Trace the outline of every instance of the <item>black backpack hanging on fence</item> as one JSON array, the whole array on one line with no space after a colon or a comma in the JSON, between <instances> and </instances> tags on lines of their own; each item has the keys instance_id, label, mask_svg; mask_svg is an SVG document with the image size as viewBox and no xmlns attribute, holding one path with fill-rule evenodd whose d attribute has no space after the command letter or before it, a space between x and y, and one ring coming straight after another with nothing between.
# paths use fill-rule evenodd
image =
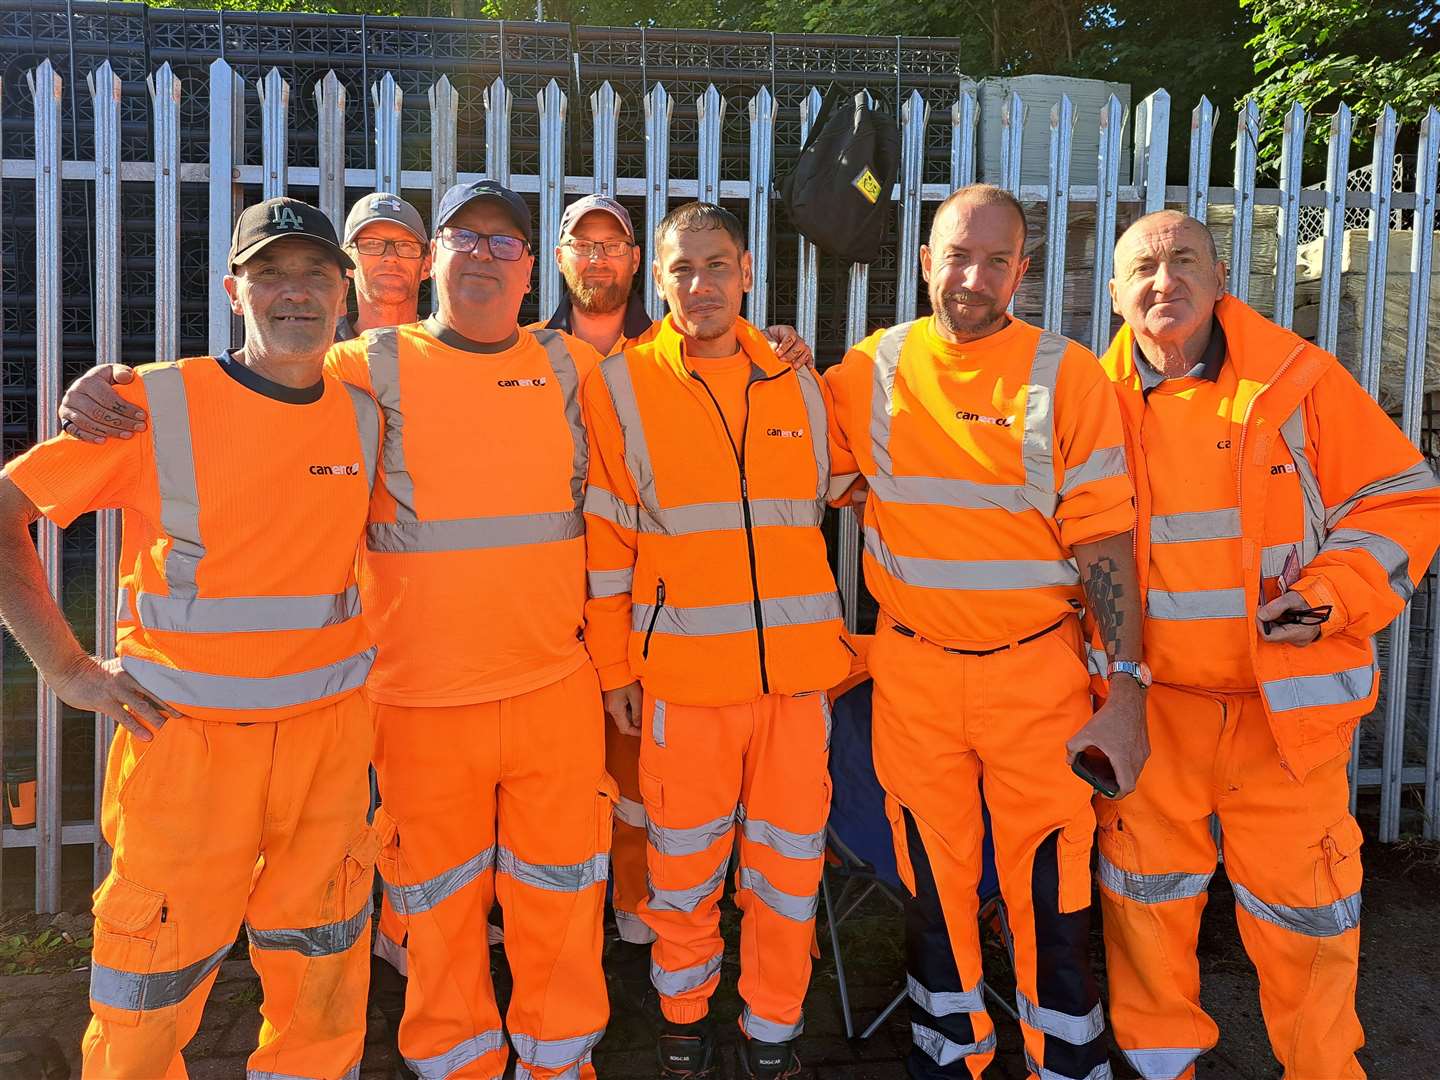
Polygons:
<instances>
[{"instance_id":1,"label":"black backpack hanging on fence","mask_svg":"<svg viewBox=\"0 0 1440 1080\"><path fill-rule=\"evenodd\" d=\"M892 215L890 194L898 176L900 135L893 117L874 107L864 90L852 96L849 92L833 86L827 93L794 168L783 181L781 192L786 211L799 232L824 252L848 262L868 263L876 259L887 235Z\"/></svg>"}]
</instances>

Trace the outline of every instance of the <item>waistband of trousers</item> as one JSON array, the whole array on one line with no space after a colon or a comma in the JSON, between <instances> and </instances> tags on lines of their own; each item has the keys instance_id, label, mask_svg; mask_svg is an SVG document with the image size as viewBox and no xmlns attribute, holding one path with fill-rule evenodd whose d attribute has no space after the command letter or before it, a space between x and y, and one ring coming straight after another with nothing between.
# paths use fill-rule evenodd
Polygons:
<instances>
[{"instance_id":1,"label":"waistband of trousers","mask_svg":"<svg viewBox=\"0 0 1440 1080\"><path fill-rule=\"evenodd\" d=\"M926 638L912 629L892 619L889 628L898 633L936 647L947 653L968 656L984 656L996 654L1039 639L1063 627L1074 615L1066 614L1055 622L1040 630L1015 641L984 649L974 650L943 646Z\"/></svg>"}]
</instances>

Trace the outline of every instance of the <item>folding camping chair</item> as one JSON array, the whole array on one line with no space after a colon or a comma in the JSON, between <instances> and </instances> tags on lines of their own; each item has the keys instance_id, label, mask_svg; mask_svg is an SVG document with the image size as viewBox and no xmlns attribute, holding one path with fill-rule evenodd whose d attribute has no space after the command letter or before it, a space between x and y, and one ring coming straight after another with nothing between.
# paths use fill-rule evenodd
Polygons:
<instances>
[{"instance_id":1,"label":"folding camping chair","mask_svg":"<svg viewBox=\"0 0 1440 1080\"><path fill-rule=\"evenodd\" d=\"M879 893L903 910L906 892L898 873L890 828L884 809L884 792L875 774L871 748L871 707L872 683L867 679L840 694L831 707L833 720L830 759L833 794L827 833L828 856L822 877L821 887L847 1038L855 1038L855 1020L850 1001L839 932L841 926L874 893ZM995 922L1007 951L1013 956L1009 930L1001 900L987 813L983 853L984 865L979 890L981 923ZM862 1040L870 1038L908 995L903 988L858 1036ZM1012 1005L986 985L986 997L1011 1017L1018 1019ZM831 881L838 878L838 892Z\"/></svg>"}]
</instances>

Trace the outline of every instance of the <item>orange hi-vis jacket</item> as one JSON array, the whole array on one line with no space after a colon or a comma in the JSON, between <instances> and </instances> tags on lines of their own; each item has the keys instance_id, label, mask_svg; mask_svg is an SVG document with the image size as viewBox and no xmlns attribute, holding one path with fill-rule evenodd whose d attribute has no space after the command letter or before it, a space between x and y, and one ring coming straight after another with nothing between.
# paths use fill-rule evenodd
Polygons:
<instances>
[{"instance_id":1,"label":"orange hi-vis jacket","mask_svg":"<svg viewBox=\"0 0 1440 1080\"><path fill-rule=\"evenodd\" d=\"M236 382L212 356L141 366L135 381L115 389L151 416L148 436L90 444L62 434L11 462L5 472L41 512L63 527L90 509L121 508L127 565L120 566L120 633L117 651L124 669L150 693L192 718L216 721L279 721L355 692L364 683L375 653L360 607L355 571L379 442L380 419L372 400L326 375L320 399L305 405L278 401Z\"/></svg>"},{"instance_id":2,"label":"orange hi-vis jacket","mask_svg":"<svg viewBox=\"0 0 1440 1080\"><path fill-rule=\"evenodd\" d=\"M1155 484L1139 439L1145 412L1132 332L1124 326L1101 361L1116 387L1125 420L1127 454L1138 494L1137 560L1148 610L1161 600L1151 588L1153 546L1172 543L1195 551L1194 590L1170 588L1163 595L1162 611L1243 618L1254 675L1284 767L1298 779L1348 748L1355 724L1374 706L1379 686L1372 636L1399 614L1440 544L1440 484L1415 448L1331 355L1270 321L1229 295L1215 307L1238 378L1229 411L1228 451L1235 482L1234 504L1202 515L1154 515ZM1320 639L1303 648L1265 643L1256 624L1257 606L1276 595L1287 561L1301 569L1293 587L1311 606L1332 605ZM1206 542L1239 537L1240 587L1207 573ZM1207 647L1200 620L1191 648ZM1166 551L1167 562L1178 566L1185 556Z\"/></svg>"},{"instance_id":3,"label":"orange hi-vis jacket","mask_svg":"<svg viewBox=\"0 0 1440 1080\"><path fill-rule=\"evenodd\" d=\"M565 678L587 661L581 637L585 598L583 498L587 450L578 394L580 382L599 359L588 345L558 331L520 331L516 345L498 353L478 353L435 335L427 322L368 331L360 338L331 347L326 365L341 378L373 395L384 415L385 428L361 578L365 609L375 621L380 650L367 688L372 699L383 704L441 707L474 704L522 694Z\"/></svg>"},{"instance_id":4,"label":"orange hi-vis jacket","mask_svg":"<svg viewBox=\"0 0 1440 1080\"><path fill-rule=\"evenodd\" d=\"M1003 330L977 341L957 345L939 337L931 317L879 331L857 344L825 377L834 402L832 429L837 447L832 492L842 492L861 474L869 488L864 517L864 567L867 585L884 613L934 643L953 648L982 649L1005 645L1045 629L1081 607L1083 599L1072 547L1126 532L1133 524L1132 490L1125 468L1121 422L1112 393L1092 353L1064 338L1014 319Z\"/></svg>"},{"instance_id":5,"label":"orange hi-vis jacket","mask_svg":"<svg viewBox=\"0 0 1440 1080\"><path fill-rule=\"evenodd\" d=\"M590 475L585 504L590 592L585 636L605 690L640 679L652 696L686 705L736 705L770 693L790 694L827 688L840 680L850 666L839 601L820 529L830 475L825 394L810 370L796 371L777 359L761 333L741 319L735 324L739 342L752 364L744 429L730 431L716 397L683 358L683 339L668 316L653 341L608 358L586 382L583 397L591 445Z\"/></svg>"}]
</instances>

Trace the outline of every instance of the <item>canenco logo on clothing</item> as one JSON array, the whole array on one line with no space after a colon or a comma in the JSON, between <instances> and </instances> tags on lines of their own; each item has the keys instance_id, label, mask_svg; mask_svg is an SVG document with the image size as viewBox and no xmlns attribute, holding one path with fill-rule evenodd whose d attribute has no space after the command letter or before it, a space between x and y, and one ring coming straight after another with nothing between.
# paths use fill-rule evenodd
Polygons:
<instances>
[{"instance_id":1,"label":"canenco logo on clothing","mask_svg":"<svg viewBox=\"0 0 1440 1080\"><path fill-rule=\"evenodd\" d=\"M767 429L766 433L768 437L785 438L802 438L805 433L803 429L782 429L773 427Z\"/></svg>"},{"instance_id":2,"label":"canenco logo on clothing","mask_svg":"<svg viewBox=\"0 0 1440 1080\"><path fill-rule=\"evenodd\" d=\"M337 464L329 465L317 464L309 467L310 474L315 475L350 476L359 475L361 471L361 465L357 462L352 464Z\"/></svg>"},{"instance_id":3,"label":"canenco logo on clothing","mask_svg":"<svg viewBox=\"0 0 1440 1080\"><path fill-rule=\"evenodd\" d=\"M1272 466L1269 474L1274 475L1291 474L1297 472L1297 466L1293 463L1285 463Z\"/></svg>"},{"instance_id":4,"label":"canenco logo on clothing","mask_svg":"<svg viewBox=\"0 0 1440 1080\"><path fill-rule=\"evenodd\" d=\"M497 381L497 386L504 388L529 387L542 387L547 385L547 377L539 377L528 379L503 379Z\"/></svg>"},{"instance_id":5,"label":"canenco logo on clothing","mask_svg":"<svg viewBox=\"0 0 1440 1080\"><path fill-rule=\"evenodd\" d=\"M1003 428L1012 427L1014 421L1013 417L993 417L957 409L956 418L962 421L988 424Z\"/></svg>"}]
</instances>

